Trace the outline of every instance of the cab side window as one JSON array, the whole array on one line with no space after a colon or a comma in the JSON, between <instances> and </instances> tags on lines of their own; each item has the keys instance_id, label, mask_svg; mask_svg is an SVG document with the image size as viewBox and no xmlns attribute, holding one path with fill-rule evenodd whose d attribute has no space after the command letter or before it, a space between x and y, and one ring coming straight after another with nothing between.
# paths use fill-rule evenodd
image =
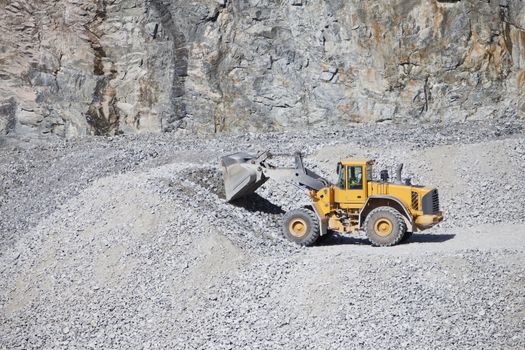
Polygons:
<instances>
[{"instance_id":1,"label":"cab side window","mask_svg":"<svg viewBox=\"0 0 525 350\"><path fill-rule=\"evenodd\" d=\"M348 189L363 189L362 171L362 167L360 166L351 166L349 167L348 168Z\"/></svg>"},{"instance_id":2,"label":"cab side window","mask_svg":"<svg viewBox=\"0 0 525 350\"><path fill-rule=\"evenodd\" d=\"M345 182L345 167L341 167L339 171L337 185L340 189L345 189L346 185Z\"/></svg>"}]
</instances>

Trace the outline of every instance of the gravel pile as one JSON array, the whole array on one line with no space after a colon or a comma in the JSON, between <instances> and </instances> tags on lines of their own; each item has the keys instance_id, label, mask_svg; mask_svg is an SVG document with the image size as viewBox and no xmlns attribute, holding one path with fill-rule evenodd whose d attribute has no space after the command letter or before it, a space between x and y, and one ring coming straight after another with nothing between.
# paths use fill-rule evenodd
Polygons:
<instances>
[{"instance_id":1,"label":"gravel pile","mask_svg":"<svg viewBox=\"0 0 525 350\"><path fill-rule=\"evenodd\" d=\"M383 125L352 127L346 130L301 131L282 133L237 135L199 139L169 135L149 135L71 140L29 140L1 139L0 144L0 308L0 349L54 348L75 349L92 348L262 349L411 348L523 348L525 344L523 309L525 225L525 189L521 174L525 160L525 140L521 123L501 122L479 126L471 124L423 127ZM414 235L409 243L391 248L371 248L363 237L324 237L315 248L298 248L280 237L280 220L284 212L307 201L306 195L290 184L269 181L256 193L232 205L225 202L218 158L227 153L242 150L254 152L269 149L279 155L303 150L308 167L333 179L336 160L347 157L376 158L379 169L405 162L405 174L415 182L439 187L447 221L429 232ZM275 164L291 164L292 158L276 155ZM499 245L490 244L494 234L503 238Z\"/></svg>"}]
</instances>

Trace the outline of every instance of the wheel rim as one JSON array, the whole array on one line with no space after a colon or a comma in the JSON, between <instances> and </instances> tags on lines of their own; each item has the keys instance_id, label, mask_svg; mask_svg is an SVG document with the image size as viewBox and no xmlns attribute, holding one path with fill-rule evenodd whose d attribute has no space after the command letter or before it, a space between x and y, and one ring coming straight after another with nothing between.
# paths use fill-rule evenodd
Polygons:
<instances>
[{"instance_id":1,"label":"wheel rim","mask_svg":"<svg viewBox=\"0 0 525 350\"><path fill-rule=\"evenodd\" d=\"M296 218L290 221L289 226L289 233L296 237L301 237L305 235L307 231L307 225L304 219Z\"/></svg>"},{"instance_id":2,"label":"wheel rim","mask_svg":"<svg viewBox=\"0 0 525 350\"><path fill-rule=\"evenodd\" d=\"M376 234L382 237L385 237L392 233L393 227L392 223L389 219L385 218L380 218L380 219L376 221L374 229Z\"/></svg>"}]
</instances>

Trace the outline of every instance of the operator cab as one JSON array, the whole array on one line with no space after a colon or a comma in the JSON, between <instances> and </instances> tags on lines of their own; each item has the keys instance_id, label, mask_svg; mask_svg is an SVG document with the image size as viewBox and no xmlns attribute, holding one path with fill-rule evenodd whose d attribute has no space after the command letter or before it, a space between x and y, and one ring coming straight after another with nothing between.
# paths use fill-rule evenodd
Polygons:
<instances>
[{"instance_id":1,"label":"operator cab","mask_svg":"<svg viewBox=\"0 0 525 350\"><path fill-rule=\"evenodd\" d=\"M341 189L362 189L364 185L366 179L368 181L372 180L372 168L375 163L375 160L364 161L366 160L345 160L347 161L342 161L337 164L337 170L338 177L337 186Z\"/></svg>"},{"instance_id":2,"label":"operator cab","mask_svg":"<svg viewBox=\"0 0 525 350\"><path fill-rule=\"evenodd\" d=\"M338 179L336 184L335 193L336 201L340 203L351 203L357 205L363 204L367 197L367 181L372 180L372 167L375 162L372 160L368 161L364 160L348 160L337 163L337 169Z\"/></svg>"}]
</instances>

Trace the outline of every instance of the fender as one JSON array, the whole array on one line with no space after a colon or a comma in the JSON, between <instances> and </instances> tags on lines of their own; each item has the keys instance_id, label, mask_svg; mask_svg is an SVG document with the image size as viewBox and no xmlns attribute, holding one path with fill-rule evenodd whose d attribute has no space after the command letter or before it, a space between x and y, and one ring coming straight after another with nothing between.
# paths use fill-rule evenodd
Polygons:
<instances>
[{"instance_id":1,"label":"fender","mask_svg":"<svg viewBox=\"0 0 525 350\"><path fill-rule=\"evenodd\" d=\"M313 205L305 205L304 208L311 210L315 213L318 218L319 222L320 235L322 236L326 234L327 232L328 224L328 220L325 216L324 219Z\"/></svg>"},{"instance_id":2,"label":"fender","mask_svg":"<svg viewBox=\"0 0 525 350\"><path fill-rule=\"evenodd\" d=\"M384 200L391 201L395 202L399 206L401 210L400 211L404 219L407 226L407 230L411 231L412 233L415 227L412 216L409 211L403 203L397 198L392 196L386 195L371 195L367 200L361 209L359 213L359 226L361 229L368 212L370 211L369 206L370 203L379 200ZM399 208L394 208L398 210Z\"/></svg>"}]
</instances>

